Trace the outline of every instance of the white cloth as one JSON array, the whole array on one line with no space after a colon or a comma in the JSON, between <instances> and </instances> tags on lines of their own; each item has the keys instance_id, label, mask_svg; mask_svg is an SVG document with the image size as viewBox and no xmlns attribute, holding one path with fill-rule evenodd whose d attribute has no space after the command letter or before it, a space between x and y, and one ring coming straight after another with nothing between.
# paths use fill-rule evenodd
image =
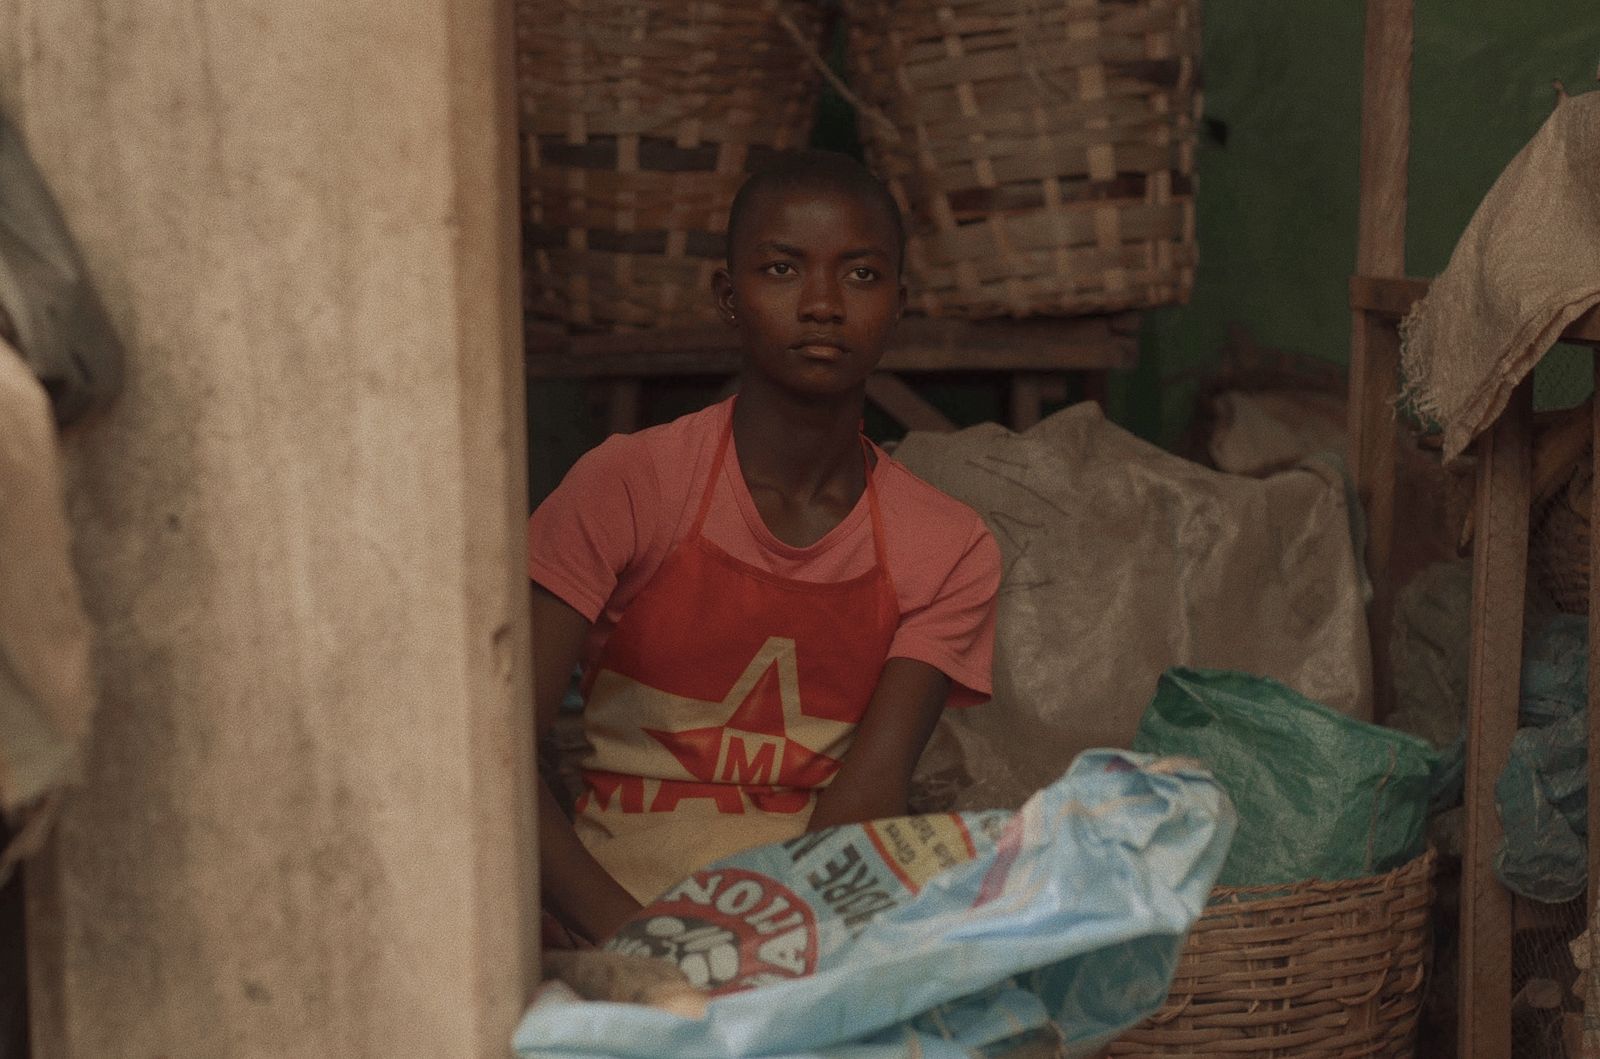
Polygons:
<instances>
[{"instance_id":1,"label":"white cloth","mask_svg":"<svg viewBox=\"0 0 1600 1059\"><path fill-rule=\"evenodd\" d=\"M80 748L88 727L94 699L90 657L90 633L71 564L60 456L50 402L43 388L13 348L0 339L0 808L18 828L13 847L0 854L0 878L11 863L44 836L38 809L49 804L53 793L78 775Z\"/></svg>"},{"instance_id":2,"label":"white cloth","mask_svg":"<svg viewBox=\"0 0 1600 1059\"><path fill-rule=\"evenodd\" d=\"M948 713L918 768L920 785L958 787L948 776L965 768L969 784L955 795L955 808L1012 806L1057 777L1077 753L1089 747L1128 746L1164 669L1177 665L1241 670L1277 679L1308 697L1361 720L1371 717L1371 666L1362 584L1349 524L1344 480L1336 467L1314 463L1260 479L1221 473L1166 453L1105 421L1097 406L1089 402L1060 411L1021 435L990 423L953 434L912 433L895 453L916 474L979 511L995 534L1003 557L991 703Z\"/></svg>"}]
</instances>

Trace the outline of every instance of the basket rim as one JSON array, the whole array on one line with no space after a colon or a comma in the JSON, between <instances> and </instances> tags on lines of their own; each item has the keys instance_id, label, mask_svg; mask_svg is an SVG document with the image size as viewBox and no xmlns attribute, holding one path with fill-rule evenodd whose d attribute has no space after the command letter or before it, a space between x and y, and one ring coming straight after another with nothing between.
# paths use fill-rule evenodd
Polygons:
<instances>
[{"instance_id":1,"label":"basket rim","mask_svg":"<svg viewBox=\"0 0 1600 1059\"><path fill-rule=\"evenodd\" d=\"M1214 887L1207 903L1207 908L1233 899L1252 898L1251 904L1274 897L1298 897L1307 893L1322 896L1381 887L1388 888L1401 881L1410 882L1410 875L1429 874L1437 860L1437 850L1430 845L1421 854L1386 872L1340 880L1325 880L1315 877L1287 883L1269 884L1244 887Z\"/></svg>"}]
</instances>

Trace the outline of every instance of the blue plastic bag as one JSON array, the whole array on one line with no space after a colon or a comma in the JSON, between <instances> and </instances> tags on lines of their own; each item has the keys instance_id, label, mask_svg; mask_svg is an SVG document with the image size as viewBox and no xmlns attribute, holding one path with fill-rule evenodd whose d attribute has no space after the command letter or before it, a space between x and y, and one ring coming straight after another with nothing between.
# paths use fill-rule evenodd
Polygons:
<instances>
[{"instance_id":1,"label":"blue plastic bag","mask_svg":"<svg viewBox=\"0 0 1600 1059\"><path fill-rule=\"evenodd\" d=\"M1494 871L1507 888L1524 897L1543 902L1563 902L1583 895L1587 882L1588 621L1584 616L1558 615L1533 633L1525 649L1521 682L1520 729L1514 734L1506 766L1496 782L1496 806L1502 821L1504 837L1493 864Z\"/></svg>"},{"instance_id":2,"label":"blue plastic bag","mask_svg":"<svg viewBox=\"0 0 1600 1059\"><path fill-rule=\"evenodd\" d=\"M543 1059L733 1059L883 1059L910 1054L961 1059L1055 1023L1071 1056L1092 1054L1162 1004L1186 933L1201 914L1234 830L1234 810L1219 786L1192 762L1103 749L1082 754L1064 776L1018 810L932 815L846 826L743 852L700 871L667 892L621 930L607 947L673 959L691 980L714 993L704 1018L690 1019L646 1006L579 1001L560 984L548 984L536 995L513 1039L518 1055Z\"/></svg>"},{"instance_id":3,"label":"blue plastic bag","mask_svg":"<svg viewBox=\"0 0 1600 1059\"><path fill-rule=\"evenodd\" d=\"M1558 614L1532 629L1525 640L1520 685L1519 727L1511 742L1507 762L1496 782L1495 799L1504 835L1492 867L1504 886L1521 896L1544 903L1559 903L1581 896L1587 883L1587 764L1588 624L1586 616ZM1431 812L1438 813L1462 804L1464 797L1465 731L1441 751L1441 761L1435 775Z\"/></svg>"}]
</instances>

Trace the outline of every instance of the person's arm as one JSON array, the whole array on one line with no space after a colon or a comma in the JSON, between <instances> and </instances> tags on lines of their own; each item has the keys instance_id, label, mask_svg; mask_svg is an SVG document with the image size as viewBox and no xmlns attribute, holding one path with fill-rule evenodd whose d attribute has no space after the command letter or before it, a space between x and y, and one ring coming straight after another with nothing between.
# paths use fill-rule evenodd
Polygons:
<instances>
[{"instance_id":1,"label":"person's arm","mask_svg":"<svg viewBox=\"0 0 1600 1059\"><path fill-rule=\"evenodd\" d=\"M554 796L547 777L541 776L538 787L540 871L544 905L569 929L591 942L603 941L642 906L598 862L582 844ZM580 654L591 623L579 612L542 587L534 583L531 603L537 732L541 746L552 730L560 703Z\"/></svg>"},{"instance_id":2,"label":"person's arm","mask_svg":"<svg viewBox=\"0 0 1600 1059\"><path fill-rule=\"evenodd\" d=\"M894 657L887 659L872 698L839 769L820 796L807 828L813 832L836 825L905 815L913 770L936 724L949 693L949 677L929 664L908 658Z\"/></svg>"}]
</instances>

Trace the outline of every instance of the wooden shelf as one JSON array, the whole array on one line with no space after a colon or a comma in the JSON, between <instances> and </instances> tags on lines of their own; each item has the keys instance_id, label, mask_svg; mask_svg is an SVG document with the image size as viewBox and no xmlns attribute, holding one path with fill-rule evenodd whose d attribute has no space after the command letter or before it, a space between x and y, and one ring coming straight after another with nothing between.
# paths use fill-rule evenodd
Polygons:
<instances>
[{"instance_id":1,"label":"wooden shelf","mask_svg":"<svg viewBox=\"0 0 1600 1059\"><path fill-rule=\"evenodd\" d=\"M1430 280L1417 278L1385 278L1357 275L1350 279L1350 307L1390 318L1402 318L1429 290ZM1600 347L1600 306L1596 306L1577 318L1562 333L1559 341Z\"/></svg>"},{"instance_id":2,"label":"wooden shelf","mask_svg":"<svg viewBox=\"0 0 1600 1059\"><path fill-rule=\"evenodd\" d=\"M1137 366L1137 314L1109 316L975 321L907 317L898 325L895 341L880 367L882 371L919 373L972 371L1061 372L1124 370ZM530 328L527 338L526 372L533 377L605 378L733 374L739 369L739 353L732 330L715 326L698 328L574 335L555 329Z\"/></svg>"}]
</instances>

